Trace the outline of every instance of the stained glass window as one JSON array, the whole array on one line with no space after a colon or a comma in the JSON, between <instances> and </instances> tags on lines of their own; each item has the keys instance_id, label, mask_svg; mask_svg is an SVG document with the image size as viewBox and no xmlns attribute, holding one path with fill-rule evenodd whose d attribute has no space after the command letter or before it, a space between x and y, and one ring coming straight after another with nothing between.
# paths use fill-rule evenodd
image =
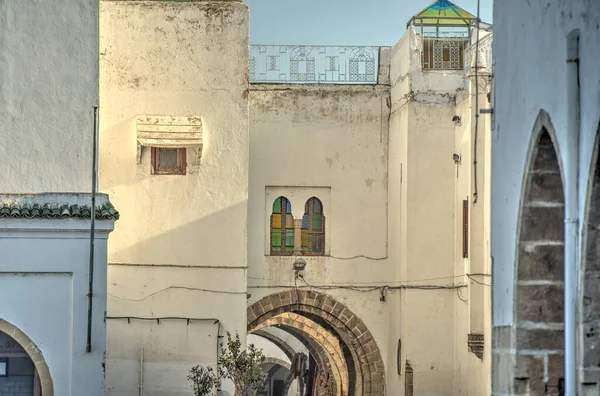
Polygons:
<instances>
[{"instance_id":1,"label":"stained glass window","mask_svg":"<svg viewBox=\"0 0 600 396\"><path fill-rule=\"evenodd\" d=\"M292 214L291 205L288 199L284 197L279 197L274 202L271 217L271 255L292 255L294 251L294 220Z\"/></svg>"},{"instance_id":2,"label":"stained glass window","mask_svg":"<svg viewBox=\"0 0 600 396\"><path fill-rule=\"evenodd\" d=\"M305 205L305 212L302 219L301 240L302 255L324 255L325 251L325 217L323 213L323 207L321 201L317 198L313 197L308 200Z\"/></svg>"}]
</instances>

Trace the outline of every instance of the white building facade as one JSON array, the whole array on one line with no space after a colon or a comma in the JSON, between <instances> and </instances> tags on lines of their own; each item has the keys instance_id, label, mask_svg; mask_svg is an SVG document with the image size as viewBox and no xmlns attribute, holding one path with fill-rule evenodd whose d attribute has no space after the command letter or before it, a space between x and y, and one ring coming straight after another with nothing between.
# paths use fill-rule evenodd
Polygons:
<instances>
[{"instance_id":1,"label":"white building facade","mask_svg":"<svg viewBox=\"0 0 600 396\"><path fill-rule=\"evenodd\" d=\"M600 80L598 43L600 20L600 3L587 1L534 1L495 1L494 14L496 39L494 43L494 119L492 138L492 253L494 265L494 303L493 310L494 344L493 393L498 395L515 394L598 395L600 382L597 349L597 225L598 129L600 114L598 90Z\"/></svg>"}]
</instances>

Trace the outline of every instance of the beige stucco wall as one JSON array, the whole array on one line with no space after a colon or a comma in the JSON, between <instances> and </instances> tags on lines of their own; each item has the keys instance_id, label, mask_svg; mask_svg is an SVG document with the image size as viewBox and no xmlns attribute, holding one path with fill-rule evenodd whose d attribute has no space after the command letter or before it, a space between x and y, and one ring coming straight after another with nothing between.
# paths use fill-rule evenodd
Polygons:
<instances>
[{"instance_id":1,"label":"beige stucco wall","mask_svg":"<svg viewBox=\"0 0 600 396\"><path fill-rule=\"evenodd\" d=\"M305 283L343 303L363 321L374 337L385 364L387 395L404 395L404 361L409 360L414 371L415 394L440 395L480 395L488 376L489 354L482 363L467 349L467 334L473 330L472 316L482 313L461 299L469 298L474 289L446 290L387 290L382 302L380 289L363 293L338 286L459 285L471 267L460 256L462 196L470 194L469 154L464 155L458 179L452 153L470 151L470 102L464 98L457 106L457 91L465 85L462 72L420 72L418 38L409 31L384 57L391 60L390 85L364 86L254 84L247 91L248 35L248 10L239 2L125 2L103 1L100 45L101 133L100 187L108 193L123 215L110 244L108 316L216 318L226 331L237 331L246 338L246 306L294 284L292 265L294 257L269 257L269 218L273 200L282 194L291 200L293 217L301 219L306 200L314 195L322 200L326 219L326 257L306 257ZM186 374L192 365L215 363L217 325L212 321L133 321L108 319L107 394L128 394L138 391L141 347L144 351L145 394L190 394ZM149 148L143 148L141 165L136 163L136 116L153 115L203 117L204 145L200 162L196 165L189 150L187 176L151 176ZM403 341L399 376L396 352L399 338ZM455 113L463 116L461 127L451 122ZM473 244L485 247L485 241L475 240ZM485 310L482 323L490 321Z\"/></svg>"},{"instance_id":2,"label":"beige stucco wall","mask_svg":"<svg viewBox=\"0 0 600 396\"><path fill-rule=\"evenodd\" d=\"M400 324L403 349L401 360L410 362L414 373L414 394L443 395L478 395L489 394L490 360L489 349L489 289L483 302L474 297L474 289L482 290L481 286L469 281L465 274L472 271L469 261L462 258L462 200L472 193L471 180L472 111L468 93L462 92L464 77L462 72L435 71L423 72L420 68L420 39L409 30L392 50L391 79L392 114L390 118L390 238L399 239L397 246L390 242L390 258L399 260L399 279L410 285L454 286L466 284L470 286L454 290L404 290L401 297ZM487 178L487 185L479 185L480 203L487 211L475 224L471 223L471 245L480 248L482 256L487 240L483 232L489 229L489 181L486 161L489 157L489 142L483 139L489 132L489 124L480 125L480 178ZM483 362L470 352L467 345L467 335L473 331L473 314L477 323L484 324L487 343ZM452 156L455 152L462 155L461 165L455 165ZM452 120L454 115L461 115L462 123L456 126ZM401 382L399 394L404 394L404 384Z\"/></svg>"},{"instance_id":3,"label":"beige stucco wall","mask_svg":"<svg viewBox=\"0 0 600 396\"><path fill-rule=\"evenodd\" d=\"M111 241L109 260L109 268L108 316L211 318L220 319L222 331L239 332L243 340L246 335L246 232L248 185L248 109L247 90L248 40L248 8L242 2L184 2L102 1L100 36L101 133L100 156L100 188L111 193L111 198L122 214L118 232ZM144 347L144 395L189 395L192 390L186 378L191 365L215 363L217 326L211 321L193 321L189 324L184 320L153 322L108 320L107 390L109 395L138 394L140 347ZM140 164L136 163L136 119L138 115L202 117L204 144L199 164L195 163L193 150L187 149L187 175L154 176L150 174L150 149L144 146Z\"/></svg>"},{"instance_id":4,"label":"beige stucco wall","mask_svg":"<svg viewBox=\"0 0 600 396\"><path fill-rule=\"evenodd\" d=\"M483 362L466 348L464 338L456 337L456 368L458 377L462 383L461 389L464 394L489 394L491 390L491 309L491 265L489 252L490 224L489 206L490 202L490 132L490 118L480 114L477 144L478 148L477 158L478 168L478 199L474 204L474 178L473 165L475 122L473 109L475 108L474 87L473 92L465 91L457 95L456 115L461 116L461 121L455 127L455 152L460 155L460 162L455 167L456 174L455 193L455 233L456 245L454 273L456 282L469 284L469 288L460 292L461 298L467 301L457 301L455 305L456 324L459 334L483 333L485 342ZM463 200L469 200L469 258L462 258L462 220ZM488 108L487 100L483 94L479 104L480 108ZM482 372L477 382L470 379L473 372ZM464 273L488 274L488 276L474 275L467 277Z\"/></svg>"},{"instance_id":5,"label":"beige stucco wall","mask_svg":"<svg viewBox=\"0 0 600 396\"><path fill-rule=\"evenodd\" d=\"M264 296L278 291L277 286L293 285L292 257L269 257L269 218L274 197L282 194L291 200L294 218L302 218L305 200L314 195L323 201L328 236L326 238L326 257L306 257L305 279L310 285L355 284L366 285L386 282L394 277L394 268L387 258L387 190L388 186L387 131L389 87L383 86L252 85L250 92L250 177L248 250L249 258L248 282L251 304ZM375 338L384 360L393 355L394 359L397 339L390 348L390 330L398 305L394 302L398 293L388 291L388 302L382 303L378 291L364 293L341 289L321 291L340 301L362 319Z\"/></svg>"}]
</instances>

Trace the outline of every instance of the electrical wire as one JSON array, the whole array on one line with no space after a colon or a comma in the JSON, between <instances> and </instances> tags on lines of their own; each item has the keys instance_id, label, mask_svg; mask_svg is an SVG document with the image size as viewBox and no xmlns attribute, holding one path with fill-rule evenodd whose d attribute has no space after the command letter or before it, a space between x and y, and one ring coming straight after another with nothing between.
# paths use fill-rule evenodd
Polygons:
<instances>
[{"instance_id":1,"label":"electrical wire","mask_svg":"<svg viewBox=\"0 0 600 396\"><path fill-rule=\"evenodd\" d=\"M388 259L388 256L380 257L372 257L364 255L357 255L349 257L338 257L330 255L326 257L328 257L340 260L351 260L359 258L365 258L365 259L377 261L384 260Z\"/></svg>"},{"instance_id":2,"label":"electrical wire","mask_svg":"<svg viewBox=\"0 0 600 396\"><path fill-rule=\"evenodd\" d=\"M468 274L467 273L468 278L472 281L478 284L485 286L491 287L493 285L485 283L477 280L473 278L473 277Z\"/></svg>"},{"instance_id":3,"label":"electrical wire","mask_svg":"<svg viewBox=\"0 0 600 396\"><path fill-rule=\"evenodd\" d=\"M456 289L457 297L462 301L465 303L468 303L468 299L463 299L460 294L460 289Z\"/></svg>"},{"instance_id":4,"label":"electrical wire","mask_svg":"<svg viewBox=\"0 0 600 396\"><path fill-rule=\"evenodd\" d=\"M484 276L491 276L491 274L472 273L468 274L463 274L451 276L443 277L429 278L408 280L400 281L401 280L391 281L352 281L351 284L354 285L361 285L365 284L370 285L375 285L372 287L378 287L393 284L397 284L410 283L431 281L438 280L444 280L460 278L466 276L472 275L473 276L479 275ZM262 280L269 281L284 282L288 279L278 278L272 278L258 277L248 276L249 279ZM346 283L341 283L332 282L328 285L336 286L341 285L349 285Z\"/></svg>"},{"instance_id":5,"label":"electrical wire","mask_svg":"<svg viewBox=\"0 0 600 396\"><path fill-rule=\"evenodd\" d=\"M197 288L182 286L169 286L169 287L159 290L144 297L140 299L132 299L107 293L109 296L123 300L132 301L143 301L158 294L167 290L174 289L180 289L194 291L210 292L212 293L229 294L238 295L247 294L247 291L239 291L241 292L233 291L216 290L210 289Z\"/></svg>"},{"instance_id":6,"label":"electrical wire","mask_svg":"<svg viewBox=\"0 0 600 396\"><path fill-rule=\"evenodd\" d=\"M453 290L469 286L467 284L451 285L373 285L366 286L344 285L310 285L302 276L298 276L305 284L307 286L298 286L297 283L293 285L258 285L248 286L248 288L260 289L279 288L297 289L305 288L319 290L348 290L366 293L375 291L379 291L383 289L390 290L403 290L407 289L420 290Z\"/></svg>"}]
</instances>

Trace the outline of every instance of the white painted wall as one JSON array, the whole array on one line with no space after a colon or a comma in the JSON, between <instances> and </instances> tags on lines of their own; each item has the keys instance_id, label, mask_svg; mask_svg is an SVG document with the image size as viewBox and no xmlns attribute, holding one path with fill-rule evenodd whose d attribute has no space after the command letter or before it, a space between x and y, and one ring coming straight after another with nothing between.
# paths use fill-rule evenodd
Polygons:
<instances>
[{"instance_id":1,"label":"white painted wall","mask_svg":"<svg viewBox=\"0 0 600 396\"><path fill-rule=\"evenodd\" d=\"M100 35L101 136L100 187L111 192L111 199L123 214L117 233L110 242L110 263L123 265L109 265L109 316L212 318L220 319L222 335L227 331L239 333L244 342L246 334L246 235L248 184L248 104L247 95L248 41L248 8L243 2L122 2L102 1ZM108 360L107 383L109 395L128 395L138 391L139 350L129 345L144 346L148 360L144 367L160 374L160 380L147 379L144 395L190 395L192 390L186 378L192 365L215 363L217 327L210 322L189 324L182 320L168 324L113 321L108 322ZM202 117L204 144L200 164L195 164L189 149L187 172L184 176L155 176L150 173L150 148L143 148L141 164L136 163L136 137L135 120L138 115Z\"/></svg>"},{"instance_id":2,"label":"white painted wall","mask_svg":"<svg viewBox=\"0 0 600 396\"><path fill-rule=\"evenodd\" d=\"M0 170L0 191L7 192L89 192L91 188L92 142L94 120L92 107L98 105L98 0L45 0L35 1L8 0L0 2L0 42L3 49L0 55L0 121L3 137L8 144L0 145L0 156L2 163Z\"/></svg>"},{"instance_id":3,"label":"white painted wall","mask_svg":"<svg viewBox=\"0 0 600 396\"><path fill-rule=\"evenodd\" d=\"M106 306L106 267L107 237L113 226L113 221L96 221L96 227L93 312L92 323L92 353L86 353L88 301L88 275L90 248L90 220L66 219L56 220L40 219L2 218L0 222L0 249L3 253L0 269L0 298L3 302L0 316L26 334L39 348L47 363L54 385L54 395L76 396L80 395L101 396L105 395L103 365L106 342L106 329L104 321ZM64 202L75 203L89 202L90 195L76 195L44 194L37 202ZM19 196L0 195L0 201L19 201ZM35 196L25 196L27 202L36 203ZM106 201L106 196L99 196L98 202Z\"/></svg>"},{"instance_id":4,"label":"white painted wall","mask_svg":"<svg viewBox=\"0 0 600 396\"><path fill-rule=\"evenodd\" d=\"M309 353L306 347L295 337L286 331L273 326L269 326L271 327L266 327L261 330L268 333L269 333L277 337L286 343L296 353L303 353L308 356Z\"/></svg>"},{"instance_id":5,"label":"white painted wall","mask_svg":"<svg viewBox=\"0 0 600 396\"><path fill-rule=\"evenodd\" d=\"M600 98L597 93L600 88L600 53L598 40L600 20L600 3L594 1L578 0L567 2L556 0L533 0L526 2L510 0L494 3L495 37L493 47L495 61L494 102L495 123L492 138L492 254L494 261L494 293L493 326L513 325L515 262L517 232L517 221L524 173L534 123L541 108L549 114L556 132L559 150L559 161L564 162L564 146L566 138L567 113L566 100L566 35L574 28L580 28L581 134L579 214L584 215L590 165L600 114Z\"/></svg>"},{"instance_id":6,"label":"white painted wall","mask_svg":"<svg viewBox=\"0 0 600 396\"><path fill-rule=\"evenodd\" d=\"M264 356L268 358L278 359L291 365L291 361L281 349L276 345L272 342L262 337L250 333L247 337L247 343L248 345L252 344L263 352Z\"/></svg>"}]
</instances>

